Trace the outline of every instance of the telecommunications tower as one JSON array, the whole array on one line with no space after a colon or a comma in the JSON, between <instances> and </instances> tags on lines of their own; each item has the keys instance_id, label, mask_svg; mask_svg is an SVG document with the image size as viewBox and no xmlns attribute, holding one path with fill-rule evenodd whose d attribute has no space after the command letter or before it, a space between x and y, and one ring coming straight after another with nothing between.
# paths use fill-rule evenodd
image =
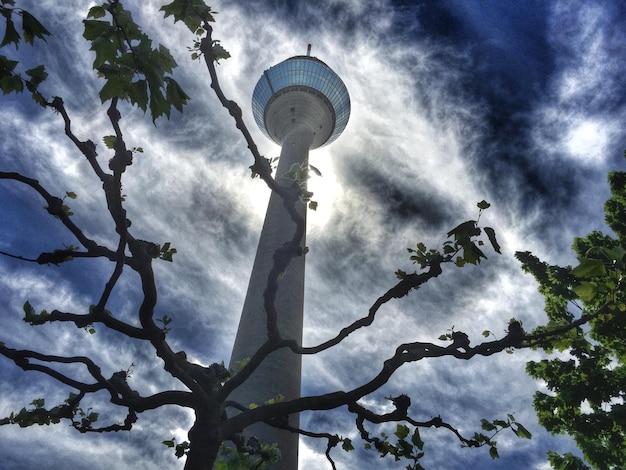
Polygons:
<instances>
[{"instance_id":1,"label":"telecommunications tower","mask_svg":"<svg viewBox=\"0 0 626 470\"><path fill-rule=\"evenodd\" d=\"M350 113L350 98L344 83L324 62L310 55L310 44L306 56L292 57L266 70L259 80L253 92L252 107L256 123L265 135L282 147L275 177L279 184L289 186L294 182L281 178L295 163L308 165L308 151L333 142L346 127ZM264 306L264 293L275 252L293 237L296 227L285 208L281 197L272 192L266 214L230 362L230 368L235 369L238 362L251 357L267 339L267 316ZM244 384L232 393L230 398L244 405L254 402L259 405L281 394L288 400L300 397L301 375L301 357L284 348L270 354ZM305 256L293 258L279 282L275 303L280 334L283 339L295 339L299 345L302 341ZM277 442L282 455L278 468L288 470L296 470L298 465L298 435L272 428L264 424L257 424L247 430L246 434L255 436L263 443ZM295 207L306 221L306 205L298 202ZM289 419L289 424L298 428L300 418L293 414Z\"/></svg>"}]
</instances>

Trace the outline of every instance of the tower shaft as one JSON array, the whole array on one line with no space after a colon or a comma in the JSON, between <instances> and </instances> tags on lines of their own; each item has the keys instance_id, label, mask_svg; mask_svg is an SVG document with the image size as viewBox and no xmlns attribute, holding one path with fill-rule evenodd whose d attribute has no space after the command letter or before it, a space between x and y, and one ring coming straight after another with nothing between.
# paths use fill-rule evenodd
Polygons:
<instances>
[{"instance_id":1,"label":"tower shaft","mask_svg":"<svg viewBox=\"0 0 626 470\"><path fill-rule=\"evenodd\" d=\"M230 369L236 370L238 362L252 356L267 340L267 317L264 294L268 283L268 277L273 267L275 252L293 237L296 227L285 207L281 197L272 192L256 255L230 362ZM251 403L261 404L281 394L288 400L300 397L301 375L301 357L285 348L271 353L243 385L233 392L229 398L245 406ZM275 300L278 328L282 339L293 339L302 344L305 256L300 256L292 259L287 269L280 278ZM283 140L276 176L277 183L288 187L294 182L280 178L295 163L308 163L308 153L314 137L314 132L306 126L299 126L289 131ZM279 465L280 469L293 470L298 468L298 435L272 428L264 424L257 424L245 430L246 436L255 436L263 443L277 443L282 455ZM296 209L306 221L306 205L296 201ZM299 415L291 415L288 423L296 428L299 424ZM302 236L302 248L306 237Z\"/></svg>"}]
</instances>

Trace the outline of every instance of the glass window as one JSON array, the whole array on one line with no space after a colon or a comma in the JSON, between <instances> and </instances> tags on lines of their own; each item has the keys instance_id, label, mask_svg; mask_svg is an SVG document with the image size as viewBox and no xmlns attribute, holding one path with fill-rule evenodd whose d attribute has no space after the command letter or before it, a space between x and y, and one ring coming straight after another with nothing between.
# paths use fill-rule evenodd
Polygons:
<instances>
[{"instance_id":1,"label":"glass window","mask_svg":"<svg viewBox=\"0 0 626 470\"><path fill-rule=\"evenodd\" d=\"M255 88L252 101L253 113L256 122L265 135L271 138L264 124L264 114L265 108L272 96L272 90L276 93L285 88L292 86L303 85L315 89L326 97L332 105L335 115L335 127L326 144L336 139L346 127L350 112L350 101L348 92L342 81L331 69L318 59L306 57L295 57L282 62L270 68L260 79Z\"/></svg>"}]
</instances>

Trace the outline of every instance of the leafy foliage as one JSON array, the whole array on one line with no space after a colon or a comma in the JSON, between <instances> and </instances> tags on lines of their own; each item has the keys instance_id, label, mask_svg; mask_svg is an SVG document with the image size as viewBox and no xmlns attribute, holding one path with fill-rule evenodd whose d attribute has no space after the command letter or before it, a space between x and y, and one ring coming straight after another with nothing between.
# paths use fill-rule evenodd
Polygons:
<instances>
[{"instance_id":1,"label":"leafy foliage","mask_svg":"<svg viewBox=\"0 0 626 470\"><path fill-rule=\"evenodd\" d=\"M458 268L469 264L475 265L480 263L481 259L487 259L487 257L479 247L485 244L480 237L484 232L487 236L489 242L496 253L501 254L500 247L496 239L495 231L490 227L481 228L478 224L483 211L490 207L490 204L483 200L477 204L479 211L477 219L464 222L447 233L448 240L443 243L442 249L428 249L423 242L418 242L415 248L406 248L411 255L410 259L413 263L419 265L420 269L424 269L443 263L454 263ZM397 279L406 279L407 273L400 269L395 272Z\"/></svg>"},{"instance_id":2,"label":"leafy foliage","mask_svg":"<svg viewBox=\"0 0 626 470\"><path fill-rule=\"evenodd\" d=\"M405 459L414 462L406 467L409 469L419 470L424 469L418 461L425 455L423 451L424 443L420 436L419 429L415 427L412 433L410 428L403 424L397 424L394 435L397 439L394 445L390 440L390 436L383 432L380 435L382 439L378 438L371 439L373 443L367 442L364 448L369 449L376 448L374 449L379 452L381 457L388 455L393 456L395 461L399 461ZM346 445L344 441L344 451Z\"/></svg>"},{"instance_id":3,"label":"leafy foliage","mask_svg":"<svg viewBox=\"0 0 626 470\"><path fill-rule=\"evenodd\" d=\"M169 118L172 106L181 113L189 98L176 81L170 76L176 64L168 49L160 43L157 48L152 48L152 41L133 20L130 12L124 9L121 2L115 1L92 7L84 21L84 38L91 42L91 50L95 52L93 67L106 82L98 94L103 104L115 97L129 101L144 111L149 107L153 122L159 117L164 115ZM108 16L109 20L101 20Z\"/></svg>"},{"instance_id":4,"label":"leafy foliage","mask_svg":"<svg viewBox=\"0 0 626 470\"><path fill-rule=\"evenodd\" d=\"M159 248L159 254L160 252L159 258L166 261L173 262L173 255L178 252L175 248L171 248L171 243L167 241L164 245Z\"/></svg>"},{"instance_id":5,"label":"leafy foliage","mask_svg":"<svg viewBox=\"0 0 626 470\"><path fill-rule=\"evenodd\" d=\"M583 238L576 238L573 246L579 265L572 267L551 266L528 253L517 253L518 258L523 262L524 270L534 275L545 298L548 323L533 332L539 336L574 325L576 316L570 309L580 310L581 317L588 319L587 327L579 326L553 340L539 340L533 345L550 353L556 350L563 354L559 357L528 363L527 370L532 377L545 381L550 393L536 392L534 404L541 424L553 433L572 435L589 463L595 468L624 468L626 464L626 406L624 402L626 390L626 290L623 285L626 271L626 227L623 222L626 211L626 172L614 172L608 175L612 194L605 206L607 224L614 230L615 238L596 231ZM551 452L550 460L555 468L587 468L573 456L560 456Z\"/></svg>"},{"instance_id":6,"label":"leafy foliage","mask_svg":"<svg viewBox=\"0 0 626 470\"><path fill-rule=\"evenodd\" d=\"M162 444L168 447L175 449L175 455L178 459L184 456L188 453L189 447L189 441L184 441L180 443L176 444L174 436L172 439L163 441Z\"/></svg>"},{"instance_id":7,"label":"leafy foliage","mask_svg":"<svg viewBox=\"0 0 626 470\"><path fill-rule=\"evenodd\" d=\"M25 314L23 320L28 323L32 325L44 324L46 322L49 315L47 311L43 309L40 313L36 313L35 309L31 305L29 301L26 301L23 308Z\"/></svg>"},{"instance_id":8,"label":"leafy foliage","mask_svg":"<svg viewBox=\"0 0 626 470\"><path fill-rule=\"evenodd\" d=\"M294 163L288 171L282 175L282 179L291 180L299 187L301 192L300 199L303 203L308 204L309 209L316 210L318 205L316 201L312 200L313 192L307 190L307 182L310 177L310 170L317 176L321 176L321 172L315 167L307 163Z\"/></svg>"},{"instance_id":9,"label":"leafy foliage","mask_svg":"<svg viewBox=\"0 0 626 470\"><path fill-rule=\"evenodd\" d=\"M5 18L5 34L0 44L0 48L11 45L18 49L22 39L30 45L34 45L36 38L45 41L50 32L32 15L25 10L13 7L14 1L3 0L0 6L0 14ZM26 89L31 92L34 101L45 107L45 100L38 90L39 85L47 78L47 72L42 64L24 72L28 78L24 78L21 74L16 72L19 62L11 59L4 55L0 54L0 89L4 95L13 92L19 93ZM21 27L23 38L19 33L15 23L15 19L21 19Z\"/></svg>"},{"instance_id":10,"label":"leafy foliage","mask_svg":"<svg viewBox=\"0 0 626 470\"><path fill-rule=\"evenodd\" d=\"M255 437L250 437L245 445L241 446L236 450L224 444L220 451L220 456L215 465L215 470L248 470L250 469L261 470L265 468L271 463L275 463L280 461L280 452L278 448L275 444L261 444Z\"/></svg>"}]
</instances>

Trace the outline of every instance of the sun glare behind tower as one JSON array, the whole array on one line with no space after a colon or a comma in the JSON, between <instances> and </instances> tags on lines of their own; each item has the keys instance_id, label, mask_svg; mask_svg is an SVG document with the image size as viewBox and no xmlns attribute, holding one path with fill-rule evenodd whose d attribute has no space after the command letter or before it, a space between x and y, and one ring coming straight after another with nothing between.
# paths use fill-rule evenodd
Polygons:
<instances>
[{"instance_id":1,"label":"sun glare behind tower","mask_svg":"<svg viewBox=\"0 0 626 470\"><path fill-rule=\"evenodd\" d=\"M256 123L265 135L282 147L276 175L277 183L289 187L293 182L280 178L296 163L308 163L308 151L333 142L346 127L350 113L350 101L348 92L343 82L323 61L310 56L310 44L307 55L289 58L265 71L254 89L252 100L252 109ZM276 251L293 237L296 227L279 196L272 193L265 218L230 362L230 368L237 370L237 363L252 356L267 339L267 316L264 304L264 293ZM261 404L282 394L286 400L300 397L301 369L301 357L285 348L271 354L243 385L233 392L231 398L246 406L251 403ZM304 289L304 255L291 260L287 270L281 278L275 302L280 334L283 339L295 339L300 345L302 341ZM298 461L298 435L276 430L263 423L247 429L245 434L257 436L262 443L278 443L282 457L277 469L296 470ZM290 426L299 427L299 415L291 415L289 421ZM297 203L298 211L306 221L306 205Z\"/></svg>"}]
</instances>

